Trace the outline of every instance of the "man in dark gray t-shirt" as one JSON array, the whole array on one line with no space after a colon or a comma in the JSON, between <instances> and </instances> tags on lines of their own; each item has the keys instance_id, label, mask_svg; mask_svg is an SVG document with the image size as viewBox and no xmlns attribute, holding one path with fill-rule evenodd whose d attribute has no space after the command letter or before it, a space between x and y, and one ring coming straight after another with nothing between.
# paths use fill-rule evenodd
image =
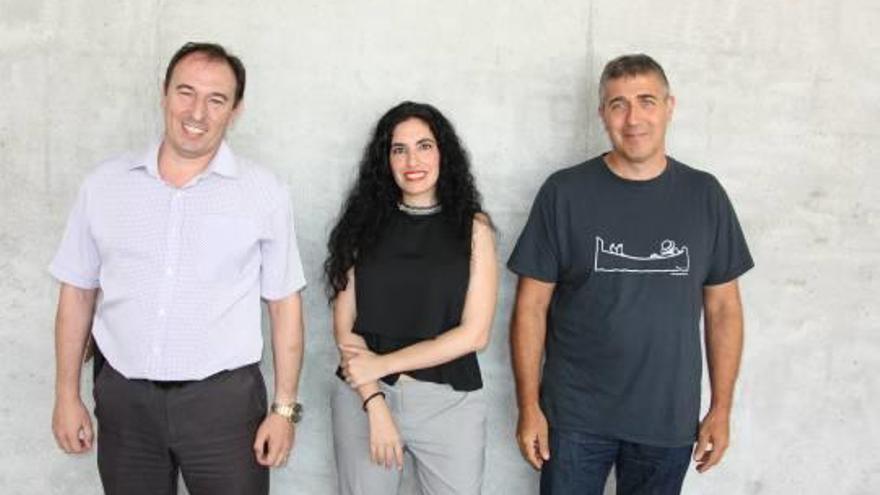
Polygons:
<instances>
[{"instance_id":1,"label":"man in dark gray t-shirt","mask_svg":"<svg viewBox=\"0 0 880 495\"><path fill-rule=\"evenodd\" d=\"M675 104L662 68L647 55L625 55L609 62L601 76L599 113L612 144L611 152L551 175L539 191L527 222L507 265L520 276L510 336L519 408L518 441L524 457L541 472L542 494L601 494L612 465L616 466L618 493L679 494L692 452L701 473L719 462L728 444L731 401L742 348L743 325L737 278L754 265L727 193L714 177L666 156L665 133ZM705 314L705 337L712 395L711 406L701 423L699 417L701 369L700 316Z\"/></svg>"}]
</instances>

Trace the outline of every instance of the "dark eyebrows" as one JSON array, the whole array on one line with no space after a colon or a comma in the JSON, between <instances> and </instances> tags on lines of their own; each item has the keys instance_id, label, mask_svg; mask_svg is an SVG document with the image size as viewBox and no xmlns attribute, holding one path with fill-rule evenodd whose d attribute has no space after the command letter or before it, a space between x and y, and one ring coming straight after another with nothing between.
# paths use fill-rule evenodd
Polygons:
<instances>
[{"instance_id":1,"label":"dark eyebrows","mask_svg":"<svg viewBox=\"0 0 880 495\"><path fill-rule=\"evenodd\" d=\"M426 137L419 140L414 144L418 145L425 144L425 143L436 144L435 140L428 137ZM403 147L407 147L405 143L397 142L392 142L390 146L391 149Z\"/></svg>"},{"instance_id":2,"label":"dark eyebrows","mask_svg":"<svg viewBox=\"0 0 880 495\"><path fill-rule=\"evenodd\" d=\"M664 98L657 95L650 93L645 93L635 96L638 101L658 101ZM612 98L605 103L605 105L610 105L619 102L627 102L626 97L622 96L618 96L613 98Z\"/></svg>"},{"instance_id":3,"label":"dark eyebrows","mask_svg":"<svg viewBox=\"0 0 880 495\"><path fill-rule=\"evenodd\" d=\"M221 92L214 92L209 94L209 98L221 98L224 103L230 100L229 96ZM195 93L196 91L194 87L188 84L182 83L175 86L175 90L179 91L182 90L188 90Z\"/></svg>"}]
</instances>

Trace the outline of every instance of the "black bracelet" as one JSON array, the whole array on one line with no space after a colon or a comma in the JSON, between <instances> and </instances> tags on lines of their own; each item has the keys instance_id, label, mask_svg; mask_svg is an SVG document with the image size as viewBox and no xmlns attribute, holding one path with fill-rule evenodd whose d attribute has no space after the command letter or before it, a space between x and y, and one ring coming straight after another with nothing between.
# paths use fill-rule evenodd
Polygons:
<instances>
[{"instance_id":1,"label":"black bracelet","mask_svg":"<svg viewBox=\"0 0 880 495\"><path fill-rule=\"evenodd\" d=\"M386 394L382 391L377 391L372 394L365 399L363 400L362 407L363 411L366 412L368 403L373 399L379 396L381 396L384 400L386 396Z\"/></svg>"}]
</instances>

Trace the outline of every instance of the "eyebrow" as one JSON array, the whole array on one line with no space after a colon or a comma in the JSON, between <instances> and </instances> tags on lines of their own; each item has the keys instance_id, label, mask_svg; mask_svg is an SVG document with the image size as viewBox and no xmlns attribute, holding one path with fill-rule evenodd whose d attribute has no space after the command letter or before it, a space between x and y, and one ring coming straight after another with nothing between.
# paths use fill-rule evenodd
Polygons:
<instances>
[{"instance_id":1,"label":"eyebrow","mask_svg":"<svg viewBox=\"0 0 880 495\"><path fill-rule=\"evenodd\" d=\"M229 96L223 93L219 92L214 92L207 95L212 98L217 97L222 98L225 102L229 100ZM182 83L175 86L176 90L186 89L191 91L196 92L195 88L188 84Z\"/></svg>"},{"instance_id":2,"label":"eyebrow","mask_svg":"<svg viewBox=\"0 0 880 495\"><path fill-rule=\"evenodd\" d=\"M644 100L660 100L661 98L660 96L652 93L645 93L636 95L635 99L643 101ZM610 104L617 102L627 102L626 98L623 96L617 96L607 101L605 105Z\"/></svg>"},{"instance_id":3,"label":"eyebrow","mask_svg":"<svg viewBox=\"0 0 880 495\"><path fill-rule=\"evenodd\" d=\"M427 143L436 144L436 141L434 139L426 137L419 140L414 144L418 145L420 144ZM392 148L397 147L405 147L406 145L405 143L399 142L392 142L391 145Z\"/></svg>"}]
</instances>

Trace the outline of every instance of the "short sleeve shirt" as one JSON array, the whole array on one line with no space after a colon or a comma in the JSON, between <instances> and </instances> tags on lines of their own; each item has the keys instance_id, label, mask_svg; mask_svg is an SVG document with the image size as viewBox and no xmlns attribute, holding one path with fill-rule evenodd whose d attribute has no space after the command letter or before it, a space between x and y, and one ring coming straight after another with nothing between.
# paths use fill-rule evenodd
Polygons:
<instances>
[{"instance_id":1,"label":"short sleeve shirt","mask_svg":"<svg viewBox=\"0 0 880 495\"><path fill-rule=\"evenodd\" d=\"M234 155L224 142L205 171L181 189L162 182L157 171L158 145L139 155L128 155L105 162L85 180L79 192L59 248L49 270L59 281L82 288L100 288L92 332L107 361L126 377L159 380L192 380L259 361L262 353L260 299L280 300L306 285L294 231L292 206L287 188L267 171Z\"/></svg>"},{"instance_id":2,"label":"short sleeve shirt","mask_svg":"<svg viewBox=\"0 0 880 495\"><path fill-rule=\"evenodd\" d=\"M527 222L508 262L508 268L520 275L556 284L549 311L541 401L549 422L555 428L579 430L652 445L675 446L690 444L696 436L700 402L701 354L699 329L704 287L734 280L754 266L744 236L726 193L714 177L669 158L663 174L649 181L627 181L610 171L601 156L580 165L554 173L541 187Z\"/></svg>"}]
</instances>

